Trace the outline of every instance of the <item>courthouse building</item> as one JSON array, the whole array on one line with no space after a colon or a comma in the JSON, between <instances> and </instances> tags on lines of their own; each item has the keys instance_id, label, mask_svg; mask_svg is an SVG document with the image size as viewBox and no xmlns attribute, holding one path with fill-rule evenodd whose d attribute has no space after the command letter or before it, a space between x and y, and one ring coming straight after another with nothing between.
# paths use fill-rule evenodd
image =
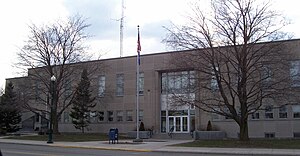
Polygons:
<instances>
[{"instance_id":1,"label":"courthouse building","mask_svg":"<svg viewBox=\"0 0 300 156\"><path fill-rule=\"evenodd\" d=\"M238 138L239 126L231 119L201 111L192 105L178 105L170 104L170 100L174 94L185 94L192 100L197 98L197 94L192 92L181 92L182 88L186 88L195 85L195 80L193 78L197 72L192 69L179 69L169 63L174 53L189 53L190 51L180 51L176 52L167 52L141 55L140 73L139 84L139 116L140 122L144 123L146 129L151 129L153 133L158 135L167 134L172 130L173 133L190 134L190 132L197 130L205 130L210 120L215 130L224 131L229 138ZM90 78L93 94L96 98L97 105L91 115L91 123L88 128L88 132L100 132L107 133L110 128L118 128L120 133L124 133L136 130L136 56L131 56L127 57L107 59L74 64L79 67L83 64L90 66L100 65L105 67L98 70L94 71ZM273 137L278 138L287 138L300 137L300 100L299 103L278 108L274 106L259 110L248 118L249 128L249 136L253 138ZM24 110L22 118L22 122L23 130L38 130L47 125L47 121L42 113L34 113ZM22 96L22 91L29 90L35 94L44 94L39 92L35 82L31 81L31 76L10 78L6 81L12 81L19 96ZM287 44L290 50L288 51L298 55L291 60L290 72L300 74L300 40L288 40L277 42ZM71 107L68 107L61 116L59 124L59 132L80 132L73 126L70 115ZM32 84L32 87L26 88L22 88L22 83ZM30 100L32 105L36 105L38 100ZM68 87L75 89L76 83ZM76 76L80 78L81 69ZM300 87L300 83L295 85L295 87ZM28 69L29 76L32 69Z\"/></svg>"}]
</instances>

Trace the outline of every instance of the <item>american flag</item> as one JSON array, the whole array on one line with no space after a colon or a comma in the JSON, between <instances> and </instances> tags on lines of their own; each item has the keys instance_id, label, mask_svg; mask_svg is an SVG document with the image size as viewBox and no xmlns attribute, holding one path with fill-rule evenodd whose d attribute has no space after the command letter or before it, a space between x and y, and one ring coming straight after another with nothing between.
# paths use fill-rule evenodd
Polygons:
<instances>
[{"instance_id":1,"label":"american flag","mask_svg":"<svg viewBox=\"0 0 300 156\"><path fill-rule=\"evenodd\" d=\"M140 38L139 25L138 27L138 34L137 47L138 59L138 63L140 66L140 53L141 49Z\"/></svg>"}]
</instances>

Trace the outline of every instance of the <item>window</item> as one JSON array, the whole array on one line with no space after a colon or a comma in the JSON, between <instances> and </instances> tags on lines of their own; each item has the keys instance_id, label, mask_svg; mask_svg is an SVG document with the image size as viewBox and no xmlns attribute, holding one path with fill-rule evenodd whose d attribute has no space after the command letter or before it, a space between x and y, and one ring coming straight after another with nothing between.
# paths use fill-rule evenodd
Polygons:
<instances>
[{"instance_id":1,"label":"window","mask_svg":"<svg viewBox=\"0 0 300 156\"><path fill-rule=\"evenodd\" d=\"M217 67L215 67L215 70L212 68L211 79L211 85L210 83L211 87L211 90L214 91L218 90L219 88L217 79L217 75L219 71L219 68ZM215 72L216 69L217 73Z\"/></svg>"},{"instance_id":2,"label":"window","mask_svg":"<svg viewBox=\"0 0 300 156\"><path fill-rule=\"evenodd\" d=\"M211 113L213 121L214 120L220 120L221 119L219 114L215 113ZM218 112L220 111L220 108L214 108L215 111Z\"/></svg>"},{"instance_id":3,"label":"window","mask_svg":"<svg viewBox=\"0 0 300 156\"><path fill-rule=\"evenodd\" d=\"M241 76L240 72L236 72L231 74L233 75L229 78L231 78L231 82L229 82L233 85L231 86L237 86L238 84L241 80Z\"/></svg>"},{"instance_id":4,"label":"window","mask_svg":"<svg viewBox=\"0 0 300 156\"><path fill-rule=\"evenodd\" d=\"M98 114L98 122L103 122L104 120L104 112L103 111L99 111Z\"/></svg>"},{"instance_id":5,"label":"window","mask_svg":"<svg viewBox=\"0 0 300 156\"><path fill-rule=\"evenodd\" d=\"M220 119L220 115L215 113L212 113L212 119L215 120L219 120Z\"/></svg>"},{"instance_id":6,"label":"window","mask_svg":"<svg viewBox=\"0 0 300 156\"><path fill-rule=\"evenodd\" d=\"M195 76L196 76L195 71L189 71L188 77L189 75L189 79L188 82L189 80L188 84L189 82L188 87L190 89L189 92L192 92L191 88L192 90L195 86L195 81L196 83Z\"/></svg>"},{"instance_id":7,"label":"window","mask_svg":"<svg viewBox=\"0 0 300 156\"><path fill-rule=\"evenodd\" d=\"M294 138L300 138L300 132L294 132L293 134Z\"/></svg>"},{"instance_id":8,"label":"window","mask_svg":"<svg viewBox=\"0 0 300 156\"><path fill-rule=\"evenodd\" d=\"M194 76L195 72L193 71L182 71L180 72L176 72L162 73L161 78L161 90L162 94L173 93L191 93L193 89L192 89L195 83L195 78Z\"/></svg>"},{"instance_id":9,"label":"window","mask_svg":"<svg viewBox=\"0 0 300 156\"><path fill-rule=\"evenodd\" d=\"M96 123L97 119L97 117L96 112L90 112L89 115L89 121L92 123Z\"/></svg>"},{"instance_id":10,"label":"window","mask_svg":"<svg viewBox=\"0 0 300 156\"><path fill-rule=\"evenodd\" d=\"M143 115L144 117L143 113L144 114L143 110L139 110L139 121L143 121Z\"/></svg>"},{"instance_id":11,"label":"window","mask_svg":"<svg viewBox=\"0 0 300 156\"><path fill-rule=\"evenodd\" d=\"M291 83L292 87L300 87L300 60L296 60L298 61L292 61L291 64L290 71Z\"/></svg>"},{"instance_id":12,"label":"window","mask_svg":"<svg viewBox=\"0 0 300 156\"><path fill-rule=\"evenodd\" d=\"M293 116L295 118L300 118L300 105L294 105L292 106Z\"/></svg>"},{"instance_id":13,"label":"window","mask_svg":"<svg viewBox=\"0 0 300 156\"><path fill-rule=\"evenodd\" d=\"M264 65L262 68L263 73L262 74L262 80L266 82L267 82L271 81L272 77L272 71L270 66L268 65Z\"/></svg>"},{"instance_id":14,"label":"window","mask_svg":"<svg viewBox=\"0 0 300 156\"><path fill-rule=\"evenodd\" d=\"M264 65L262 68L262 76L261 78L263 87L270 87L271 84L270 84L272 80L272 71L270 66L268 65Z\"/></svg>"},{"instance_id":15,"label":"window","mask_svg":"<svg viewBox=\"0 0 300 156\"><path fill-rule=\"evenodd\" d=\"M107 111L107 115L108 117L107 118L109 122L110 122L114 121L113 117L114 119L114 115L113 111Z\"/></svg>"},{"instance_id":16,"label":"window","mask_svg":"<svg viewBox=\"0 0 300 156\"><path fill-rule=\"evenodd\" d=\"M223 107L223 112L226 116L225 115L225 119L232 119L230 110L226 107L224 109Z\"/></svg>"},{"instance_id":17,"label":"window","mask_svg":"<svg viewBox=\"0 0 300 156\"><path fill-rule=\"evenodd\" d=\"M286 105L284 105L280 107L279 110L279 118L287 118L287 110Z\"/></svg>"},{"instance_id":18,"label":"window","mask_svg":"<svg viewBox=\"0 0 300 156\"><path fill-rule=\"evenodd\" d=\"M172 93L175 92L175 73L173 72L169 73L168 74L168 81L167 86L168 84L168 90L167 91Z\"/></svg>"},{"instance_id":19,"label":"window","mask_svg":"<svg viewBox=\"0 0 300 156\"><path fill-rule=\"evenodd\" d=\"M35 90L35 99L36 101L40 100L41 88L40 84L36 81L35 84L34 88Z\"/></svg>"},{"instance_id":20,"label":"window","mask_svg":"<svg viewBox=\"0 0 300 156\"><path fill-rule=\"evenodd\" d=\"M131 110L127 110L126 113L126 121L133 121L133 111Z\"/></svg>"},{"instance_id":21,"label":"window","mask_svg":"<svg viewBox=\"0 0 300 156\"><path fill-rule=\"evenodd\" d=\"M266 106L265 109L265 118L268 119L272 119L273 117L273 107L271 106Z\"/></svg>"},{"instance_id":22,"label":"window","mask_svg":"<svg viewBox=\"0 0 300 156\"><path fill-rule=\"evenodd\" d=\"M265 138L275 138L275 133L271 132L273 133L265 133Z\"/></svg>"},{"instance_id":23,"label":"window","mask_svg":"<svg viewBox=\"0 0 300 156\"><path fill-rule=\"evenodd\" d=\"M64 124L65 123L69 123L70 121L70 119L69 112L64 112L63 117Z\"/></svg>"},{"instance_id":24,"label":"window","mask_svg":"<svg viewBox=\"0 0 300 156\"><path fill-rule=\"evenodd\" d=\"M35 122L40 122L40 117L39 113L35 113Z\"/></svg>"},{"instance_id":25,"label":"window","mask_svg":"<svg viewBox=\"0 0 300 156\"><path fill-rule=\"evenodd\" d=\"M99 76L99 80L98 84L99 86L98 91L98 95L99 97L103 97L105 92L105 76Z\"/></svg>"},{"instance_id":26,"label":"window","mask_svg":"<svg viewBox=\"0 0 300 156\"><path fill-rule=\"evenodd\" d=\"M68 97L69 99L72 94L71 80L69 79L65 79L64 84L64 95L67 100Z\"/></svg>"},{"instance_id":27,"label":"window","mask_svg":"<svg viewBox=\"0 0 300 156\"><path fill-rule=\"evenodd\" d=\"M235 109L237 113L238 116L241 117L241 107L239 106L238 105Z\"/></svg>"},{"instance_id":28,"label":"window","mask_svg":"<svg viewBox=\"0 0 300 156\"><path fill-rule=\"evenodd\" d=\"M168 89L167 81L168 82L167 80L169 78L167 77L167 73L162 73L161 78L161 93L166 94Z\"/></svg>"},{"instance_id":29,"label":"window","mask_svg":"<svg viewBox=\"0 0 300 156\"><path fill-rule=\"evenodd\" d=\"M116 95L119 96L123 96L124 94L124 74L117 74L116 85Z\"/></svg>"},{"instance_id":30,"label":"window","mask_svg":"<svg viewBox=\"0 0 300 156\"><path fill-rule=\"evenodd\" d=\"M260 115L258 111L254 113L251 115L251 118L254 120L256 120L260 118Z\"/></svg>"},{"instance_id":31,"label":"window","mask_svg":"<svg viewBox=\"0 0 300 156\"><path fill-rule=\"evenodd\" d=\"M144 73L140 73L139 76L139 95L143 95L144 93Z\"/></svg>"},{"instance_id":32,"label":"window","mask_svg":"<svg viewBox=\"0 0 300 156\"><path fill-rule=\"evenodd\" d=\"M116 112L117 118L118 123L119 122L123 121L123 111L118 111Z\"/></svg>"}]
</instances>

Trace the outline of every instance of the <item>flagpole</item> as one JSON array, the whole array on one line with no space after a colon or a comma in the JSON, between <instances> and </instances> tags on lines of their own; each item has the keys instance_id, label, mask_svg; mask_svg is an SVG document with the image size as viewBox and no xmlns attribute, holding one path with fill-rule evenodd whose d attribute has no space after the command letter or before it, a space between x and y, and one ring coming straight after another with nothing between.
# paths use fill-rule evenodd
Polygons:
<instances>
[{"instance_id":1,"label":"flagpole","mask_svg":"<svg viewBox=\"0 0 300 156\"><path fill-rule=\"evenodd\" d=\"M137 64L136 79L136 87L137 85L136 90L136 125L137 131L136 138L137 140L140 139L139 136L139 57L137 54Z\"/></svg>"},{"instance_id":2,"label":"flagpole","mask_svg":"<svg viewBox=\"0 0 300 156\"><path fill-rule=\"evenodd\" d=\"M138 32L137 50L137 54L136 67L137 65L136 72L136 130L137 128L136 140L133 141L137 142L142 142L142 141L139 136L139 74L140 58L140 52L141 50L140 41L139 26L137 26Z\"/></svg>"}]
</instances>

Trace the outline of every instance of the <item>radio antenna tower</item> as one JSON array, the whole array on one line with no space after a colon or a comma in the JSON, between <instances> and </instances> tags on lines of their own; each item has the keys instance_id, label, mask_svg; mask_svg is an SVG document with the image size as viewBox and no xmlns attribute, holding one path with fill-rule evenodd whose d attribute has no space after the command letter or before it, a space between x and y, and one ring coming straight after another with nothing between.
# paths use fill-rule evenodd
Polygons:
<instances>
[{"instance_id":1,"label":"radio antenna tower","mask_svg":"<svg viewBox=\"0 0 300 156\"><path fill-rule=\"evenodd\" d=\"M121 7L122 11L120 22L120 57L124 56L123 55L123 38L124 24L124 8L125 10L124 0L122 0L122 9Z\"/></svg>"}]
</instances>

